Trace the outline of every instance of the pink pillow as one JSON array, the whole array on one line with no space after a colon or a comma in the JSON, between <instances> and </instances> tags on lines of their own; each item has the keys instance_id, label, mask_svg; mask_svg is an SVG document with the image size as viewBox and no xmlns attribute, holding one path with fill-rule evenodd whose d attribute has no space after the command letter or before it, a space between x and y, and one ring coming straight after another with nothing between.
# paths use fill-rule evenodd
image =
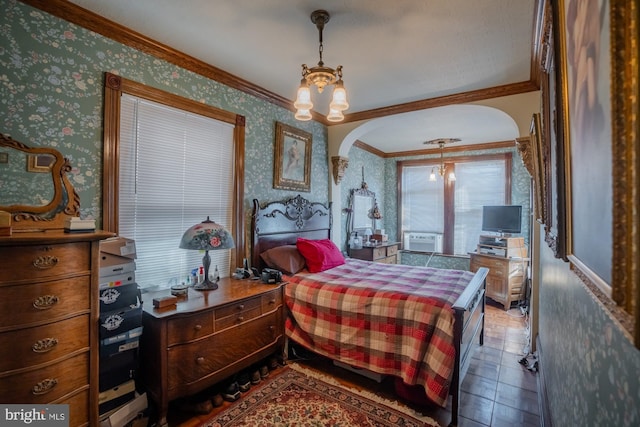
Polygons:
<instances>
[{"instance_id":1,"label":"pink pillow","mask_svg":"<svg viewBox=\"0 0 640 427\"><path fill-rule=\"evenodd\" d=\"M274 247L260 254L260 256L268 267L280 270L287 274L295 274L304 268L305 264L305 260L295 245L283 245L285 246Z\"/></svg>"},{"instance_id":2,"label":"pink pillow","mask_svg":"<svg viewBox=\"0 0 640 427\"><path fill-rule=\"evenodd\" d=\"M297 249L305 259L308 271L313 273L322 271L344 264L345 260L342 254L335 244L330 239L316 240L310 240L302 238L297 238Z\"/></svg>"}]
</instances>

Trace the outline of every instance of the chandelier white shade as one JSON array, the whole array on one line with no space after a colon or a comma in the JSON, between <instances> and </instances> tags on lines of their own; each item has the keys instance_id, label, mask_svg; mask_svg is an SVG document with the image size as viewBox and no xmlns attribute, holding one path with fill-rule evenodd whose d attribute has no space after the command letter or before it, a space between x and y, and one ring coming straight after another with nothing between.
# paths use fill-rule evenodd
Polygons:
<instances>
[{"instance_id":1,"label":"chandelier white shade","mask_svg":"<svg viewBox=\"0 0 640 427\"><path fill-rule=\"evenodd\" d=\"M325 66L322 59L323 47L323 41L322 34L324 26L329 20L330 16L328 12L323 10L316 10L311 15L311 20L317 27L319 34L319 61L317 66L309 68L306 64L302 64L302 77L294 105L297 110L295 116L296 120L306 121L312 118L311 111L313 104L311 98L311 86L315 85L319 93L323 92L326 86L334 85L334 88L330 105L330 110L327 116L327 120L333 122L338 122L344 119L343 111L349 108L347 99L347 95L342 78L342 66L340 65L335 69Z\"/></svg>"},{"instance_id":2,"label":"chandelier white shade","mask_svg":"<svg viewBox=\"0 0 640 427\"><path fill-rule=\"evenodd\" d=\"M446 171L446 166L444 162L443 150L445 145L451 143L458 142L461 140L457 138L437 138L439 139L430 140L423 143L426 144L437 144L440 149L440 165L432 168L429 178L429 181L437 181L436 172L440 177L444 178ZM448 175L448 181L455 181L456 177L454 171L450 171Z\"/></svg>"}]
</instances>

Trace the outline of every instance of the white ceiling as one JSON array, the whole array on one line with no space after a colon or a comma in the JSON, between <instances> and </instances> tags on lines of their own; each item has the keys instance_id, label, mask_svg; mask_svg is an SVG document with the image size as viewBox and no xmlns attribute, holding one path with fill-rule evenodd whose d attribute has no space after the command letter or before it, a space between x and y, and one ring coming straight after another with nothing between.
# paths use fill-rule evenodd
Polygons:
<instances>
[{"instance_id":1,"label":"white ceiling","mask_svg":"<svg viewBox=\"0 0 640 427\"><path fill-rule=\"evenodd\" d=\"M324 8L332 15L323 32L325 66L343 66L343 79L349 95L350 107L346 114L531 80L530 75L535 0L348 0L181 0L71 0L71 2L292 101L301 77L301 64L316 65L318 61L318 31L310 19L311 11ZM513 122L506 114L485 107L451 106L404 114L402 120L398 117L358 139L384 152L424 149L422 142L434 138L462 138L461 145L508 140L519 136ZM321 94L311 92L316 111L326 115L330 94L328 90ZM473 134L466 134L463 129L474 129Z\"/></svg>"}]
</instances>

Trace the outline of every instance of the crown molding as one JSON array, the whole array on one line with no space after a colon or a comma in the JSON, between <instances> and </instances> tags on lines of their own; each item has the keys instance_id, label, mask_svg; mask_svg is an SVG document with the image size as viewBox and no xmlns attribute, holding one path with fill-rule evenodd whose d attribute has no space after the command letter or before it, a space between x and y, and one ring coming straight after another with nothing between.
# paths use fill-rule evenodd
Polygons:
<instances>
[{"instance_id":1,"label":"crown molding","mask_svg":"<svg viewBox=\"0 0 640 427\"><path fill-rule=\"evenodd\" d=\"M123 44L243 92L288 110L294 112L293 101L283 97L243 79L152 39L129 28L101 16L66 0L18 0L23 3ZM329 126L370 119L453 104L467 103L539 90L538 86L534 80L521 82L405 103L348 114L345 114L345 120L339 123L328 122L325 116L312 110L312 118L328 127Z\"/></svg>"}]
</instances>

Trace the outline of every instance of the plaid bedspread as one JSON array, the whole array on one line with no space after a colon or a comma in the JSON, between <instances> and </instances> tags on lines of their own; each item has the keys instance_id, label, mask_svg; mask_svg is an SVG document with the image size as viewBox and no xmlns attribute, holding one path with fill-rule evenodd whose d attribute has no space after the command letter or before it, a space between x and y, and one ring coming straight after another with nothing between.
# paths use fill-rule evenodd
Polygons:
<instances>
[{"instance_id":1,"label":"plaid bedspread","mask_svg":"<svg viewBox=\"0 0 640 427\"><path fill-rule=\"evenodd\" d=\"M313 274L306 272L286 277L285 301L289 311L286 322L287 336L315 352L350 365L379 373L401 377L406 384L422 384L430 400L445 407L454 367L455 348L453 341L454 314L451 307L474 275L472 272L369 262L347 258L346 264L320 273Z\"/></svg>"}]
</instances>

